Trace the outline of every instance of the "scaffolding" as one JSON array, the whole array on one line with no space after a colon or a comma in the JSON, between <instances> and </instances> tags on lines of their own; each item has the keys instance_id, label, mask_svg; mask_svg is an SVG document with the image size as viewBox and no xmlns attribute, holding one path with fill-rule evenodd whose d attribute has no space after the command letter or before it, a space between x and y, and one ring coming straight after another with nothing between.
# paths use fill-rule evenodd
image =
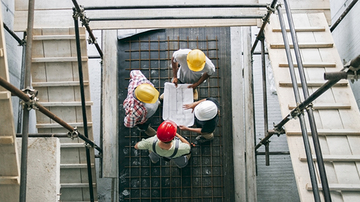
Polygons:
<instances>
[{"instance_id":1,"label":"scaffolding","mask_svg":"<svg viewBox=\"0 0 360 202\"><path fill-rule=\"evenodd\" d=\"M325 201L331 201L330 191L328 184L314 117L312 109L312 102L322 94L342 79L348 79L357 80L360 67L360 55L348 63L341 72L331 73L325 73L324 77L329 81L319 88L317 91L310 95L308 91L304 71L289 4L284 0L284 3L293 42L297 63L305 100L301 102L297 86L293 63L290 52L290 46L286 34L285 23L280 8L276 0L273 0L270 6L266 4L248 5L206 5L210 8L238 7L255 8L268 8L267 16L222 16L200 17L180 17L176 18L166 17L136 18L86 18L84 10L130 9L177 8L196 8L200 5L187 5L143 7L139 6L107 7L82 7L77 4L76 0L72 0L74 7L74 22L76 38L78 65L80 80L82 110L83 114L84 135L41 105L37 101L37 90L31 89L30 79L30 75L33 21L34 21L34 0L29 0L27 40L26 43L18 37L4 24L5 29L17 40L20 45L26 45L25 58L25 89L21 91L2 78L0 76L0 85L23 100L24 111L23 112L23 124L22 135L17 135L22 138L21 172L20 195L20 201L26 201L27 151L27 141L28 137L61 137L80 138L85 141L88 145L97 150L101 159L102 147L95 144L92 140L88 139L84 92L82 73L81 57L78 28L79 30L78 20L80 19L88 32L92 42L96 47L101 58L103 58L103 54L89 25L90 21L132 20L184 19L217 19L222 18L235 19L254 18L258 19L263 18L263 23L250 52L253 54L258 42L261 41L262 73L263 84L264 124L264 132L265 136L255 147L255 151L264 144L265 146L266 165L269 165L269 140L274 134L279 135L284 134L283 126L291 119L298 117L300 122L313 190L314 197L315 201L320 201L319 191L315 175L315 169L311 154L305 123L303 111L306 110L310 124L312 137L318 164ZM270 15L276 11L278 12L291 76L296 103L298 104L282 121L275 125L273 129L269 130L268 122L266 90L265 58L264 29L269 20ZM58 123L70 132L66 134L28 134L29 114L30 109L36 109ZM90 148L86 146L86 150L90 196L90 200L94 201L93 193L92 178L90 167L90 157L89 152ZM357 2L355 0L350 8Z\"/></svg>"}]
</instances>

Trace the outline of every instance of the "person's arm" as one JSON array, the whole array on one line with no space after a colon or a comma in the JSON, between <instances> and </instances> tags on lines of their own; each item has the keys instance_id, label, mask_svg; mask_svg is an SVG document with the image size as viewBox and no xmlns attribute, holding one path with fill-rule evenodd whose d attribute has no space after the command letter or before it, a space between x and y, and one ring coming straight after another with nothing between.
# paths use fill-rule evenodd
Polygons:
<instances>
[{"instance_id":1,"label":"person's arm","mask_svg":"<svg viewBox=\"0 0 360 202\"><path fill-rule=\"evenodd\" d=\"M180 135L176 133L176 135L180 140L180 141L189 145L191 144L184 138Z\"/></svg>"},{"instance_id":2,"label":"person's arm","mask_svg":"<svg viewBox=\"0 0 360 202\"><path fill-rule=\"evenodd\" d=\"M206 100L207 99L203 99L189 104L184 104L183 107L185 109L192 109L192 113L193 112L195 107L200 103Z\"/></svg>"},{"instance_id":3,"label":"person's arm","mask_svg":"<svg viewBox=\"0 0 360 202\"><path fill-rule=\"evenodd\" d=\"M203 73L199 80L195 83L191 85L188 86L188 88L195 88L201 84L207 79L210 77L206 72L204 73Z\"/></svg>"},{"instance_id":4,"label":"person's arm","mask_svg":"<svg viewBox=\"0 0 360 202\"><path fill-rule=\"evenodd\" d=\"M191 128L181 125L179 125L179 129L182 130L193 132L195 132L199 134L201 134L201 130L203 129L199 128Z\"/></svg>"},{"instance_id":5,"label":"person's arm","mask_svg":"<svg viewBox=\"0 0 360 202\"><path fill-rule=\"evenodd\" d=\"M137 144L133 147L138 150L139 148L138 147L138 143L140 142L136 143Z\"/></svg>"},{"instance_id":6,"label":"person's arm","mask_svg":"<svg viewBox=\"0 0 360 202\"><path fill-rule=\"evenodd\" d=\"M175 85L176 87L178 82L177 76L178 66L178 62L174 62L174 57L171 58L172 67L173 75L173 79L172 81Z\"/></svg>"}]
</instances>

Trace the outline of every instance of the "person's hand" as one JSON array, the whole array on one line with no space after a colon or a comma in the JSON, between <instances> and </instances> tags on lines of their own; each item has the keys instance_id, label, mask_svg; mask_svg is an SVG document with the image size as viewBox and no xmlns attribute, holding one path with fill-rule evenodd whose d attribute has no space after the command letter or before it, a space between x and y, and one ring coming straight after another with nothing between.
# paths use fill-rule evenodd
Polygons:
<instances>
[{"instance_id":1,"label":"person's hand","mask_svg":"<svg viewBox=\"0 0 360 202\"><path fill-rule=\"evenodd\" d=\"M173 78L172 83L174 83L177 88L178 80L177 78Z\"/></svg>"},{"instance_id":2,"label":"person's hand","mask_svg":"<svg viewBox=\"0 0 360 202\"><path fill-rule=\"evenodd\" d=\"M182 130L187 130L189 128L183 125L179 125L179 129Z\"/></svg>"},{"instance_id":3,"label":"person's hand","mask_svg":"<svg viewBox=\"0 0 360 202\"><path fill-rule=\"evenodd\" d=\"M194 89L199 85L193 84L192 84L187 87L189 88L193 88Z\"/></svg>"},{"instance_id":4,"label":"person's hand","mask_svg":"<svg viewBox=\"0 0 360 202\"><path fill-rule=\"evenodd\" d=\"M195 103L191 103L189 104L184 104L183 107L185 109L192 109L192 113L193 112L195 107Z\"/></svg>"}]
</instances>

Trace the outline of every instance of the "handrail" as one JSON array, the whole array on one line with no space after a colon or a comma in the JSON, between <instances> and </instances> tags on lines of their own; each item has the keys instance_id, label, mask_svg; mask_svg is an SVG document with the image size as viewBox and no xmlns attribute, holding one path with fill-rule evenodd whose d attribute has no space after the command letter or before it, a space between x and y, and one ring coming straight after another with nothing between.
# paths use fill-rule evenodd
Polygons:
<instances>
[{"instance_id":1,"label":"handrail","mask_svg":"<svg viewBox=\"0 0 360 202\"><path fill-rule=\"evenodd\" d=\"M275 7L277 2L277 0L273 0L270 6L269 8L268 6L268 11L264 19L263 18L263 23L258 33L253 45L250 53L252 54L254 51L257 45L257 44L261 37L263 37L263 32L267 23L268 23L271 13L273 13L275 11Z\"/></svg>"},{"instance_id":2,"label":"handrail","mask_svg":"<svg viewBox=\"0 0 360 202\"><path fill-rule=\"evenodd\" d=\"M90 37L95 46L98 51L101 58L103 58L103 53L94 35L93 34L91 29L89 25L89 19L85 16L84 11L79 5L76 0L72 0L73 3L75 7L74 10L76 10L77 14L82 22L82 25L85 26L86 30L87 30Z\"/></svg>"},{"instance_id":3,"label":"handrail","mask_svg":"<svg viewBox=\"0 0 360 202\"><path fill-rule=\"evenodd\" d=\"M326 202L331 202L331 197L327 178L323 160L321 148L317 131L317 129L312 107L308 107L306 110L308 115L309 123L311 130L315 153L319 172L323 190L324 198ZM302 62L299 45L295 31L295 28L288 0L284 0L285 9L287 16L288 22L293 43L294 47L295 57L297 62L300 79L302 86L303 94L305 99L309 97L309 93L306 80L304 69ZM297 86L294 87L297 88Z\"/></svg>"},{"instance_id":4,"label":"handrail","mask_svg":"<svg viewBox=\"0 0 360 202\"><path fill-rule=\"evenodd\" d=\"M7 25L3 22L3 26L14 39L18 42L20 46L24 46L25 44L25 40L20 39Z\"/></svg>"},{"instance_id":5,"label":"handrail","mask_svg":"<svg viewBox=\"0 0 360 202\"><path fill-rule=\"evenodd\" d=\"M317 184L315 171L314 164L312 157L310 145L307 133L306 125L303 113L301 110L298 114L303 140L305 151L305 152L307 159L307 163L309 171L310 177L311 182L313 189L314 200L317 202L320 202L320 198L318 184ZM278 15L282 33L285 49L286 54L289 66L289 70L293 88L296 103L300 103L300 97L299 90L297 86L297 81L295 73L294 68L292 57L290 49L290 45L287 36L285 24L282 13L280 7L280 5L277 6ZM297 42L293 41L294 45ZM302 85L306 85L306 82L305 84Z\"/></svg>"},{"instance_id":6,"label":"handrail","mask_svg":"<svg viewBox=\"0 0 360 202\"><path fill-rule=\"evenodd\" d=\"M78 20L78 14L77 16L75 9L74 11L74 15L73 15L75 31L76 43L77 52L78 66L80 89L82 108L83 123L84 133L87 138L88 138L88 128L87 124L86 107L83 76L82 61L81 53L80 38ZM88 180L89 187L90 201L94 202L94 198L93 183L92 176L90 150L87 146L86 148L86 152Z\"/></svg>"},{"instance_id":7,"label":"handrail","mask_svg":"<svg viewBox=\"0 0 360 202\"><path fill-rule=\"evenodd\" d=\"M39 103L33 102L34 109L35 108L36 108L45 115L53 120L62 126L66 129L69 130L69 134L72 133L76 133L77 136L88 144L96 149L101 153L103 152L102 149L91 140L90 140L79 132L78 132L76 128L73 127L61 119ZM17 96L25 102L32 102L28 95L24 93L11 84L1 77L0 78L0 85L2 86L13 94Z\"/></svg>"}]
</instances>

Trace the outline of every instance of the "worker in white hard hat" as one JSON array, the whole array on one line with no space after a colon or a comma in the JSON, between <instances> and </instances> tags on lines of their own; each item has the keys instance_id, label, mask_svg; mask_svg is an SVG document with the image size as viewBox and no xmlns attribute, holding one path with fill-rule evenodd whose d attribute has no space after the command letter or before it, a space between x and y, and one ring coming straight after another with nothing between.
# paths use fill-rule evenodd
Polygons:
<instances>
[{"instance_id":1,"label":"worker in white hard hat","mask_svg":"<svg viewBox=\"0 0 360 202\"><path fill-rule=\"evenodd\" d=\"M213 132L215 131L216 127L218 124L220 111L219 109L219 105L218 101L214 98L206 98L208 99L203 99L192 103L190 104L185 104L183 107L186 109L190 109L194 112L195 124L194 123L195 128L191 128L181 125L179 127L180 130L183 130L195 132L199 134L196 138L197 142L201 144L210 141L214 139L214 135Z\"/></svg>"},{"instance_id":2,"label":"worker in white hard hat","mask_svg":"<svg viewBox=\"0 0 360 202\"><path fill-rule=\"evenodd\" d=\"M172 64L173 76L172 82L176 85L180 83L192 84L188 87L194 89L194 100L198 100L198 94L196 88L212 75L215 71L215 67L209 58L205 56L205 55L201 50L197 49L179 49L173 53L172 60L171 59Z\"/></svg>"},{"instance_id":3,"label":"worker in white hard hat","mask_svg":"<svg viewBox=\"0 0 360 202\"><path fill-rule=\"evenodd\" d=\"M134 70L130 72L130 81L129 81L127 98L123 101L123 107L125 111L124 125L129 128L132 128L136 126L139 130L143 131L149 136L153 136L157 133L150 125L150 118L154 115L157 110L160 103L158 99L160 93L154 87L152 83L144 76L140 70Z\"/></svg>"}]
</instances>

